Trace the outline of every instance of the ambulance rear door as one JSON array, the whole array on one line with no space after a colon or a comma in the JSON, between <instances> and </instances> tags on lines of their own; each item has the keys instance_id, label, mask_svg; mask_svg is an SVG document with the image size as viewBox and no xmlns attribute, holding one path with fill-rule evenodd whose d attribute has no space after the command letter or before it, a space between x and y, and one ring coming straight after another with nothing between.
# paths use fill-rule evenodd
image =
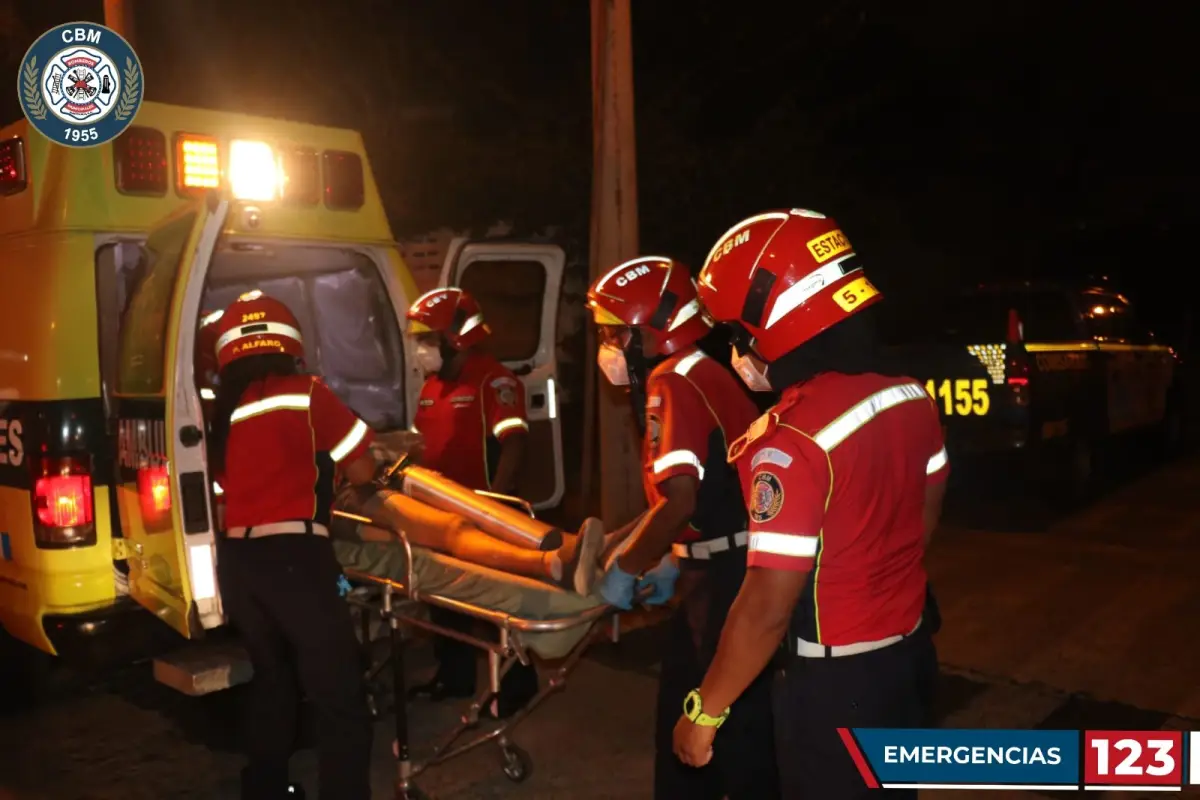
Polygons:
<instances>
[{"instance_id":1,"label":"ambulance rear door","mask_svg":"<svg viewBox=\"0 0 1200 800\"><path fill-rule=\"evenodd\" d=\"M492 332L487 346L495 356L518 376L526 389L527 412L530 430L518 493L538 510L558 506L564 495L563 447L559 409L556 341L558 309L565 264L564 250L553 244L510 242L472 242L461 239L452 242L441 276L440 285L461 287L476 299Z\"/></svg>"},{"instance_id":2,"label":"ambulance rear door","mask_svg":"<svg viewBox=\"0 0 1200 800\"><path fill-rule=\"evenodd\" d=\"M228 202L213 196L190 204L160 223L150 232L121 324L117 371L113 395L118 427L117 467L119 512L128 560L130 593L139 603L189 639L224 622L215 577L215 547L201 405L194 378L193 350L204 280L228 210Z\"/></svg>"}]
</instances>

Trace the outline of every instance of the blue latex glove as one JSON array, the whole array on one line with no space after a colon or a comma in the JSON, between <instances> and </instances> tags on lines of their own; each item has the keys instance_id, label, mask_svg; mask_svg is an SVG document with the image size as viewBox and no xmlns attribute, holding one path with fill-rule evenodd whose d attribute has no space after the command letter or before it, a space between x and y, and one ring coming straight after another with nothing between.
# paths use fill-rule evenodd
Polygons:
<instances>
[{"instance_id":1,"label":"blue latex glove","mask_svg":"<svg viewBox=\"0 0 1200 800\"><path fill-rule=\"evenodd\" d=\"M609 605L628 611L632 608L637 577L623 571L619 566L616 559L613 559L601 580L598 591Z\"/></svg>"},{"instance_id":2,"label":"blue latex glove","mask_svg":"<svg viewBox=\"0 0 1200 800\"><path fill-rule=\"evenodd\" d=\"M651 606L664 604L674 595L675 583L681 572L669 553L660 560L659 564L644 573L638 584L637 590L640 597L645 587L650 587L651 591L649 595L642 598L642 602Z\"/></svg>"},{"instance_id":3,"label":"blue latex glove","mask_svg":"<svg viewBox=\"0 0 1200 800\"><path fill-rule=\"evenodd\" d=\"M338 577L337 586L340 596L344 598L352 592L353 588L346 576L343 574Z\"/></svg>"}]
</instances>

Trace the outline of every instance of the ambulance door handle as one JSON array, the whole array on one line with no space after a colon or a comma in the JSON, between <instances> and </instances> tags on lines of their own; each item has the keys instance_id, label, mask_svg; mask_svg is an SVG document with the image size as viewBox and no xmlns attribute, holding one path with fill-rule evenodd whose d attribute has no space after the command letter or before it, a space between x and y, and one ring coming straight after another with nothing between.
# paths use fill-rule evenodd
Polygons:
<instances>
[{"instance_id":1,"label":"ambulance door handle","mask_svg":"<svg viewBox=\"0 0 1200 800\"><path fill-rule=\"evenodd\" d=\"M179 430L179 440L182 445L189 448L197 446L203 440L203 434L197 426L193 425L186 425Z\"/></svg>"},{"instance_id":2,"label":"ambulance door handle","mask_svg":"<svg viewBox=\"0 0 1200 800\"><path fill-rule=\"evenodd\" d=\"M530 395L530 407L533 409L543 409L546 405L546 395L540 392Z\"/></svg>"}]
</instances>

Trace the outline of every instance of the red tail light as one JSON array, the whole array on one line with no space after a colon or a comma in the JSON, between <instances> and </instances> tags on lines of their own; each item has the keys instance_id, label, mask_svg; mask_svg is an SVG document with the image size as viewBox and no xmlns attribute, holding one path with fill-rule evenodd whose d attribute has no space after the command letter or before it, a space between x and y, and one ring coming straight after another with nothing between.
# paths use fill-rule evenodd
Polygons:
<instances>
[{"instance_id":1,"label":"red tail light","mask_svg":"<svg viewBox=\"0 0 1200 800\"><path fill-rule=\"evenodd\" d=\"M32 498L35 521L35 539L40 548L66 548L93 545L96 541L93 511L93 491L89 458L85 457L46 457L36 461Z\"/></svg>"},{"instance_id":2,"label":"red tail light","mask_svg":"<svg viewBox=\"0 0 1200 800\"><path fill-rule=\"evenodd\" d=\"M1023 342L1023 325L1016 309L1009 309L1007 324L1007 336L1006 338L1009 343Z\"/></svg>"},{"instance_id":3,"label":"red tail light","mask_svg":"<svg viewBox=\"0 0 1200 800\"><path fill-rule=\"evenodd\" d=\"M1006 382L1013 392L1016 405L1028 405L1028 389L1030 370L1029 357L1023 341L1023 324L1016 309L1009 309L1007 323L1005 371Z\"/></svg>"},{"instance_id":4,"label":"red tail light","mask_svg":"<svg viewBox=\"0 0 1200 800\"><path fill-rule=\"evenodd\" d=\"M137 475L137 482L139 501L144 519L152 519L163 515L171 510L171 499L168 468L164 465L139 469Z\"/></svg>"}]
</instances>

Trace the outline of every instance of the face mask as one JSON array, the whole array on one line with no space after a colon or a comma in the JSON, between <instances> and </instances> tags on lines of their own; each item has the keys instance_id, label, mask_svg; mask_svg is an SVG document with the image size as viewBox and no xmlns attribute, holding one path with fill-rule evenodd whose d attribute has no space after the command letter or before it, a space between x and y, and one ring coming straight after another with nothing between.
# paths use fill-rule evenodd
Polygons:
<instances>
[{"instance_id":1,"label":"face mask","mask_svg":"<svg viewBox=\"0 0 1200 800\"><path fill-rule=\"evenodd\" d=\"M771 392L772 388L766 376L766 368L760 369L753 358L734 348L731 359L732 367L749 389L756 392Z\"/></svg>"},{"instance_id":2,"label":"face mask","mask_svg":"<svg viewBox=\"0 0 1200 800\"><path fill-rule=\"evenodd\" d=\"M426 375L430 375L438 373L441 369L443 365L443 359L441 354L439 348L423 343L417 345L415 355L417 364Z\"/></svg>"},{"instance_id":3,"label":"face mask","mask_svg":"<svg viewBox=\"0 0 1200 800\"><path fill-rule=\"evenodd\" d=\"M629 374L624 352L613 345L605 344L599 348L597 362L600 369L611 384L619 387L629 385Z\"/></svg>"}]
</instances>

